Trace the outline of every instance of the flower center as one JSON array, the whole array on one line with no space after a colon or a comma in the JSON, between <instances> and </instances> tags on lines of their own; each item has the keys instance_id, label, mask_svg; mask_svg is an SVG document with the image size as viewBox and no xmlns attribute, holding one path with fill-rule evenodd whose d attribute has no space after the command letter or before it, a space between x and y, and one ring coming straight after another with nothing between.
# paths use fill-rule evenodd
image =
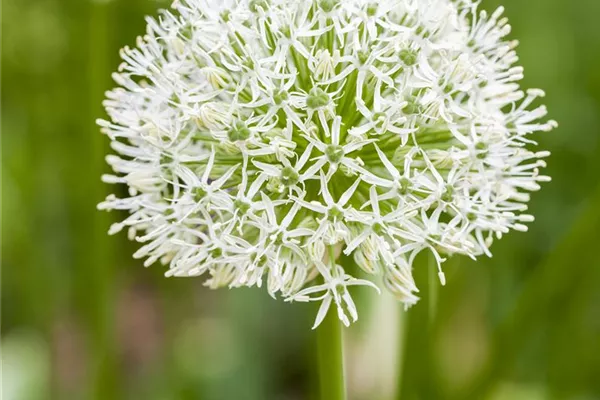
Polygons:
<instances>
[{"instance_id":1,"label":"flower center","mask_svg":"<svg viewBox=\"0 0 600 400\"><path fill-rule=\"evenodd\" d=\"M344 152L343 147L339 145L334 145L332 144L327 146L325 153L327 157L330 162L335 164L339 163L344 156Z\"/></svg>"},{"instance_id":2,"label":"flower center","mask_svg":"<svg viewBox=\"0 0 600 400\"><path fill-rule=\"evenodd\" d=\"M376 15L378 8L378 4L373 2L368 5L366 11L368 16L372 17Z\"/></svg>"},{"instance_id":3,"label":"flower center","mask_svg":"<svg viewBox=\"0 0 600 400\"><path fill-rule=\"evenodd\" d=\"M454 188L453 186L448 184L447 186L446 184L445 190L441 197L441 198L443 201L448 203L452 201L454 194Z\"/></svg>"},{"instance_id":4,"label":"flower center","mask_svg":"<svg viewBox=\"0 0 600 400\"><path fill-rule=\"evenodd\" d=\"M330 101L330 95L321 88L313 88L309 93L306 102L308 108L312 109L316 109L324 107L328 105Z\"/></svg>"},{"instance_id":5,"label":"flower center","mask_svg":"<svg viewBox=\"0 0 600 400\"><path fill-rule=\"evenodd\" d=\"M263 9L263 10L267 10L267 9L269 5L269 1L267 0L253 0L249 2L249 10L255 13L258 12L259 7Z\"/></svg>"},{"instance_id":6,"label":"flower center","mask_svg":"<svg viewBox=\"0 0 600 400\"><path fill-rule=\"evenodd\" d=\"M220 15L221 19L225 22L229 22L231 17L231 11L229 10L224 10Z\"/></svg>"},{"instance_id":7,"label":"flower center","mask_svg":"<svg viewBox=\"0 0 600 400\"><path fill-rule=\"evenodd\" d=\"M385 233L385 230L383 225L379 223L375 223L372 227L373 231L374 232L378 235L381 235Z\"/></svg>"},{"instance_id":8,"label":"flower center","mask_svg":"<svg viewBox=\"0 0 600 400\"><path fill-rule=\"evenodd\" d=\"M284 239L283 234L282 232L277 232L273 234L270 237L271 242L276 245L280 245L284 243Z\"/></svg>"},{"instance_id":9,"label":"flower center","mask_svg":"<svg viewBox=\"0 0 600 400\"><path fill-rule=\"evenodd\" d=\"M416 52L411 50L406 49L401 51L400 50L399 56L403 63L408 66L411 66L417 63L417 54Z\"/></svg>"},{"instance_id":10,"label":"flower center","mask_svg":"<svg viewBox=\"0 0 600 400\"><path fill-rule=\"evenodd\" d=\"M387 119L387 114L384 112L377 112L372 115L373 124L374 123L376 128L379 130L383 129L384 126Z\"/></svg>"},{"instance_id":11,"label":"flower center","mask_svg":"<svg viewBox=\"0 0 600 400\"><path fill-rule=\"evenodd\" d=\"M410 186L411 182L410 179L406 178L407 177L402 177L401 179L400 177L399 184L400 186L398 192L399 190L399 193L404 195L408 193L409 191Z\"/></svg>"},{"instance_id":12,"label":"flower center","mask_svg":"<svg viewBox=\"0 0 600 400\"><path fill-rule=\"evenodd\" d=\"M365 65L368 60L369 56L369 52L362 50L361 50L357 52L357 57L361 65Z\"/></svg>"},{"instance_id":13,"label":"flower center","mask_svg":"<svg viewBox=\"0 0 600 400\"><path fill-rule=\"evenodd\" d=\"M237 210L238 209L241 214L245 214L249 211L251 207L250 204L245 201L238 199L234 201L234 204Z\"/></svg>"},{"instance_id":14,"label":"flower center","mask_svg":"<svg viewBox=\"0 0 600 400\"><path fill-rule=\"evenodd\" d=\"M421 108L416 99L409 99L403 109L404 112L409 115L418 114L421 112Z\"/></svg>"},{"instance_id":15,"label":"flower center","mask_svg":"<svg viewBox=\"0 0 600 400\"><path fill-rule=\"evenodd\" d=\"M289 99L289 95L286 91L282 90L276 93L275 92L273 99L275 104L279 106L280 105L287 101Z\"/></svg>"},{"instance_id":16,"label":"flower center","mask_svg":"<svg viewBox=\"0 0 600 400\"><path fill-rule=\"evenodd\" d=\"M332 206L328 211L328 215L327 213L328 219L329 221L333 222L337 220L342 219L343 215L343 210L342 210L337 206Z\"/></svg>"},{"instance_id":17,"label":"flower center","mask_svg":"<svg viewBox=\"0 0 600 400\"><path fill-rule=\"evenodd\" d=\"M440 87L441 87L445 94L449 94L454 90L454 86L453 83L444 81L444 79L440 79L438 83Z\"/></svg>"},{"instance_id":18,"label":"flower center","mask_svg":"<svg viewBox=\"0 0 600 400\"><path fill-rule=\"evenodd\" d=\"M339 2L339 0L322 0L319 2L319 6L324 12L328 13L332 11Z\"/></svg>"},{"instance_id":19,"label":"flower center","mask_svg":"<svg viewBox=\"0 0 600 400\"><path fill-rule=\"evenodd\" d=\"M251 131L244 122L240 121L236 121L233 125L228 134L229 139L233 142L242 141L247 140L251 135Z\"/></svg>"},{"instance_id":20,"label":"flower center","mask_svg":"<svg viewBox=\"0 0 600 400\"><path fill-rule=\"evenodd\" d=\"M299 176L298 172L291 167L287 167L283 168L281 175L281 182L286 186L292 186L296 184L299 180Z\"/></svg>"},{"instance_id":21,"label":"flower center","mask_svg":"<svg viewBox=\"0 0 600 400\"><path fill-rule=\"evenodd\" d=\"M194 191L194 200L197 202L199 202L206 197L207 193L202 187L196 187Z\"/></svg>"}]
</instances>

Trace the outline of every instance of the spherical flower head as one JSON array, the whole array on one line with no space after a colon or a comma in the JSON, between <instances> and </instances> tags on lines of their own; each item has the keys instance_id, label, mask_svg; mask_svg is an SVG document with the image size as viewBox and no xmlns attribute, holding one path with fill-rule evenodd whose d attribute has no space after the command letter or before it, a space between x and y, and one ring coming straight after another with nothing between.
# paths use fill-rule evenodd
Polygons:
<instances>
[{"instance_id":1,"label":"spherical flower head","mask_svg":"<svg viewBox=\"0 0 600 400\"><path fill-rule=\"evenodd\" d=\"M127 227L130 237L144 244L135 254L149 265L157 261L168 264L168 276L204 276L209 287L265 286L270 294L291 301L322 301L315 326L333 304L345 325L358 316L348 288L353 285L384 286L408 306L419 300L411 269L418 253L430 252L437 262L441 283L446 283L441 265L449 255L489 256L493 240L512 230L524 231L532 216L525 214L529 194L550 178L539 174L547 152L531 152L531 133L550 130L556 123L540 121L546 114L545 106L530 106L544 92L519 90L523 69L516 66L515 42L505 40L511 30L500 9L490 15L477 11L477 2L469 0L223 0L179 0L157 20L148 18L147 34L137 40L137 47L122 49L123 63L114 77L119 87L108 93L105 105L110 121L98 121L117 154L106 157L116 174L103 177L106 182L127 184L129 197L109 196L99 208L126 210L130 216L110 229L113 234ZM339 262L341 253L352 258L370 280L353 277Z\"/></svg>"}]
</instances>

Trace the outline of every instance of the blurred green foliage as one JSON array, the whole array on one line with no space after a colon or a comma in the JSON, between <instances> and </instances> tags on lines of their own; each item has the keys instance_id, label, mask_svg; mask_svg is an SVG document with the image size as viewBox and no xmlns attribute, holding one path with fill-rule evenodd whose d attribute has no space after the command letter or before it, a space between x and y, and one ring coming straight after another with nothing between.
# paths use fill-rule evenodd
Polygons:
<instances>
[{"instance_id":1,"label":"blurred green foliage","mask_svg":"<svg viewBox=\"0 0 600 400\"><path fill-rule=\"evenodd\" d=\"M143 16L166 6L166 2L145 0L3 0L2 9L2 334L5 399L304 399L313 397L315 382L311 307L274 302L260 290L209 291L196 280L165 279L160 265L146 270L130 256L135 247L122 236L110 237L105 234L111 222L122 216L97 212L95 206L110 190L100 182L108 143L93 122L102 115L103 92L111 86L110 74L118 65L118 48L132 44L144 28ZM426 301L400 317L406 341L401 374L392 368L402 338L393 328L400 310L388 305L382 317L368 311L380 301L361 294L362 320L347 332L349 381L353 399L394 398L382 385L401 386L401 399L488 399L493 400L600 399L600 259L595 247L600 239L600 87L600 3L596 0L483 0L488 11L502 3L521 43L519 54L526 71L525 86L545 88L551 116L562 124L558 130L538 137L542 148L553 151L547 172L554 180L533 197L531 208L537 219L528 234L512 233L494 246L494 257L477 263L459 258L449 263L448 286L438 289L438 307L433 319ZM419 272L417 278L427 298L426 274ZM382 334L389 339L378 343L379 354L369 346Z\"/></svg>"}]
</instances>

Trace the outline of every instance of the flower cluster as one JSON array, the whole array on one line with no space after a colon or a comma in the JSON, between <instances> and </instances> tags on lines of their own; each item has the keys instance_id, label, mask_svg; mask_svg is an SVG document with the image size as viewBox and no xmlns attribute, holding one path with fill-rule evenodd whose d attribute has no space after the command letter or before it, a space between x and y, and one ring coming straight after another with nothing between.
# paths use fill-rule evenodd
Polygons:
<instances>
[{"instance_id":1,"label":"flower cluster","mask_svg":"<svg viewBox=\"0 0 600 400\"><path fill-rule=\"evenodd\" d=\"M144 244L134 255L149 265L157 261L168 264L168 276L205 276L209 287L265 286L272 296L279 295L290 301L323 301L315 325L319 324L332 302L345 325L358 316L347 287L354 285L384 286L408 306L419 300L411 269L417 253L428 251L436 258L441 282L446 282L440 265L449 255L490 256L490 244L511 230L524 231L533 217L525 213L529 194L550 178L538 174L548 153L527 150L532 132L551 130L557 123L540 121L546 114L546 107L530 105L544 93L539 90L520 91L523 69L516 66L516 42L504 40L511 30L500 9L490 15L477 9L477 0L179 0L157 19L147 18L147 34L138 39L136 48L122 49L123 62L114 78L119 87L108 93L105 105L110 120L98 122L117 154L106 157L116 174L104 176L104 182L126 184L128 197L109 196L98 208L128 211L128 218L112 226L110 234L128 228L129 238ZM355 278L336 261L344 253L373 280Z\"/></svg>"}]
</instances>

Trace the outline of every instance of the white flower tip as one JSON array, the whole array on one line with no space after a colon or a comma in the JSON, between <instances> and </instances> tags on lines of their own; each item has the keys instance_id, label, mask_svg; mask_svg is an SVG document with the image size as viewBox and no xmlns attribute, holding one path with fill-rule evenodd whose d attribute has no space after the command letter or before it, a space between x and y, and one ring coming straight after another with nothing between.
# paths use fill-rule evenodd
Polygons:
<instances>
[{"instance_id":1,"label":"white flower tip","mask_svg":"<svg viewBox=\"0 0 600 400\"><path fill-rule=\"evenodd\" d=\"M445 286L446 284L446 278L445 274L441 271L439 271L438 274L439 279L442 286Z\"/></svg>"},{"instance_id":2,"label":"white flower tip","mask_svg":"<svg viewBox=\"0 0 600 400\"><path fill-rule=\"evenodd\" d=\"M534 97L538 97L542 98L546 96L546 92L540 89L528 89L527 92L528 95Z\"/></svg>"},{"instance_id":3,"label":"white flower tip","mask_svg":"<svg viewBox=\"0 0 600 400\"><path fill-rule=\"evenodd\" d=\"M103 174L101 177L101 181L105 183L111 184L122 183L124 182L124 179L116 176L114 175L107 174Z\"/></svg>"},{"instance_id":4,"label":"white flower tip","mask_svg":"<svg viewBox=\"0 0 600 400\"><path fill-rule=\"evenodd\" d=\"M551 120L546 123L546 125L544 131L548 132L559 127L559 123L558 122L554 120Z\"/></svg>"},{"instance_id":5,"label":"white flower tip","mask_svg":"<svg viewBox=\"0 0 600 400\"><path fill-rule=\"evenodd\" d=\"M115 223L111 225L108 232L109 235L114 235L121 231L123 229L124 225L121 223ZM102 203L98 205L98 209L101 209L100 206Z\"/></svg>"},{"instance_id":6,"label":"white flower tip","mask_svg":"<svg viewBox=\"0 0 600 400\"><path fill-rule=\"evenodd\" d=\"M547 183L552 181L552 178L549 176L543 175L539 175L541 176L537 176L536 179L537 182L542 182Z\"/></svg>"},{"instance_id":7,"label":"white flower tip","mask_svg":"<svg viewBox=\"0 0 600 400\"><path fill-rule=\"evenodd\" d=\"M169 277L173 277L175 275L176 271L176 269L174 268L167 270L164 275L168 278Z\"/></svg>"},{"instance_id":8,"label":"white flower tip","mask_svg":"<svg viewBox=\"0 0 600 400\"><path fill-rule=\"evenodd\" d=\"M148 267L152 265L155 261L156 263L156 259L155 257L151 257L147 259L146 259L143 264L144 267Z\"/></svg>"},{"instance_id":9,"label":"white flower tip","mask_svg":"<svg viewBox=\"0 0 600 400\"><path fill-rule=\"evenodd\" d=\"M505 10L504 6L499 6L492 15L492 19L496 20L497 19L503 14L504 14Z\"/></svg>"},{"instance_id":10,"label":"white flower tip","mask_svg":"<svg viewBox=\"0 0 600 400\"><path fill-rule=\"evenodd\" d=\"M535 217L532 215L524 214L519 216L519 221L524 222L528 222L530 223L535 221Z\"/></svg>"},{"instance_id":11,"label":"white flower tip","mask_svg":"<svg viewBox=\"0 0 600 400\"><path fill-rule=\"evenodd\" d=\"M538 151L540 152L536 152L535 155L536 158L546 158L550 156L551 154L551 152L547 151Z\"/></svg>"},{"instance_id":12,"label":"white flower tip","mask_svg":"<svg viewBox=\"0 0 600 400\"><path fill-rule=\"evenodd\" d=\"M515 224L513 228L518 231L523 232L527 232L529 228L526 225L518 223L516 224Z\"/></svg>"}]
</instances>

